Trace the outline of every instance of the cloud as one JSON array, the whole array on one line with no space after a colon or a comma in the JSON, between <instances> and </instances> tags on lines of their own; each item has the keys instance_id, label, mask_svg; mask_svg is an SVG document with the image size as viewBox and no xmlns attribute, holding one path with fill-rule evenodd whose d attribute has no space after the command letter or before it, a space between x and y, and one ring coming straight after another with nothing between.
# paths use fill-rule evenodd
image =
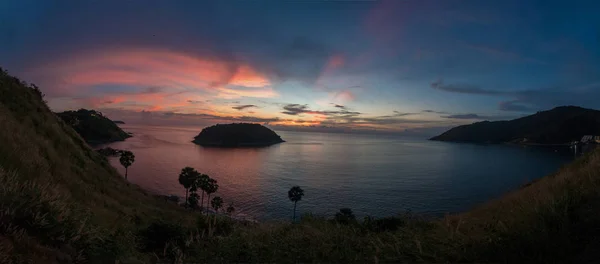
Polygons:
<instances>
[{"instance_id":1,"label":"cloud","mask_svg":"<svg viewBox=\"0 0 600 264\"><path fill-rule=\"evenodd\" d=\"M192 100L187 100L188 103L193 104L201 104L205 102L206 101Z\"/></svg>"},{"instance_id":2,"label":"cloud","mask_svg":"<svg viewBox=\"0 0 600 264\"><path fill-rule=\"evenodd\" d=\"M255 108L259 106L253 105L238 105L240 106L236 106L232 107L232 108L240 111L248 108Z\"/></svg>"},{"instance_id":3,"label":"cloud","mask_svg":"<svg viewBox=\"0 0 600 264\"><path fill-rule=\"evenodd\" d=\"M334 107L342 109L346 109L346 107L342 105L337 104L333 104L334 106Z\"/></svg>"},{"instance_id":4,"label":"cloud","mask_svg":"<svg viewBox=\"0 0 600 264\"><path fill-rule=\"evenodd\" d=\"M294 104L288 104L283 106L283 111L281 113L288 115L295 115L308 114L319 115L332 116L336 115L351 116L360 115L360 112L349 111L345 109L338 111L318 111L309 109L308 105Z\"/></svg>"},{"instance_id":5,"label":"cloud","mask_svg":"<svg viewBox=\"0 0 600 264\"><path fill-rule=\"evenodd\" d=\"M420 112L427 113L443 114L448 114L448 112L443 111L427 110L423 110Z\"/></svg>"},{"instance_id":6,"label":"cloud","mask_svg":"<svg viewBox=\"0 0 600 264\"><path fill-rule=\"evenodd\" d=\"M477 114L454 114L452 115L442 116L443 118L454 119L480 119L478 120L488 119L488 117L486 116L481 116Z\"/></svg>"},{"instance_id":7,"label":"cloud","mask_svg":"<svg viewBox=\"0 0 600 264\"><path fill-rule=\"evenodd\" d=\"M473 85L467 84L444 84L443 79L438 79L430 84L431 88L444 91L458 93L468 94L491 95L506 95L511 94L508 92L482 89L482 88Z\"/></svg>"},{"instance_id":8,"label":"cloud","mask_svg":"<svg viewBox=\"0 0 600 264\"><path fill-rule=\"evenodd\" d=\"M538 111L534 108L523 104L518 100L513 100L511 101L503 101L499 103L499 110L505 111L522 112L533 112Z\"/></svg>"}]
</instances>

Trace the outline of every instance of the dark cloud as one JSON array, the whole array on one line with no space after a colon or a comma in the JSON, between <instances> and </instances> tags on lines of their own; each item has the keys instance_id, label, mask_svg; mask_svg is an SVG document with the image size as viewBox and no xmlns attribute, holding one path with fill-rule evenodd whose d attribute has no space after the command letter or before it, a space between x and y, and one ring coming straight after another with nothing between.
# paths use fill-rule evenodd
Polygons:
<instances>
[{"instance_id":1,"label":"dark cloud","mask_svg":"<svg viewBox=\"0 0 600 264\"><path fill-rule=\"evenodd\" d=\"M448 112L443 111L427 110L423 110L420 112L427 113L443 114L448 114Z\"/></svg>"},{"instance_id":2,"label":"dark cloud","mask_svg":"<svg viewBox=\"0 0 600 264\"><path fill-rule=\"evenodd\" d=\"M346 107L342 105L336 104L334 104L334 107L342 109L346 109Z\"/></svg>"},{"instance_id":3,"label":"dark cloud","mask_svg":"<svg viewBox=\"0 0 600 264\"><path fill-rule=\"evenodd\" d=\"M523 104L518 100L514 100L512 101L504 101L499 103L499 110L505 111L522 112L533 112L538 111L534 108Z\"/></svg>"},{"instance_id":4,"label":"dark cloud","mask_svg":"<svg viewBox=\"0 0 600 264\"><path fill-rule=\"evenodd\" d=\"M241 105L232 107L232 108L240 111L248 108L255 108L259 106L248 104L250 105Z\"/></svg>"},{"instance_id":5,"label":"dark cloud","mask_svg":"<svg viewBox=\"0 0 600 264\"><path fill-rule=\"evenodd\" d=\"M193 104L202 104L203 102L204 101L194 100L187 100L188 103Z\"/></svg>"},{"instance_id":6,"label":"dark cloud","mask_svg":"<svg viewBox=\"0 0 600 264\"><path fill-rule=\"evenodd\" d=\"M343 110L335 111L319 111L308 109L310 108L306 105L296 104L288 104L283 106L283 111L281 113L289 115L298 115L307 113L308 114L320 114L328 116L354 116L362 114L360 112L348 111L345 107Z\"/></svg>"},{"instance_id":7,"label":"dark cloud","mask_svg":"<svg viewBox=\"0 0 600 264\"><path fill-rule=\"evenodd\" d=\"M442 79L435 80L437 81L432 82L430 86L435 89L449 92L469 94L492 95L506 95L511 93L501 91L489 90L483 89L479 87L473 85L467 84L444 84Z\"/></svg>"},{"instance_id":8,"label":"dark cloud","mask_svg":"<svg viewBox=\"0 0 600 264\"><path fill-rule=\"evenodd\" d=\"M454 114L452 115L442 116L443 118L454 119L475 119L482 120L489 119L489 117L476 114Z\"/></svg>"}]
</instances>

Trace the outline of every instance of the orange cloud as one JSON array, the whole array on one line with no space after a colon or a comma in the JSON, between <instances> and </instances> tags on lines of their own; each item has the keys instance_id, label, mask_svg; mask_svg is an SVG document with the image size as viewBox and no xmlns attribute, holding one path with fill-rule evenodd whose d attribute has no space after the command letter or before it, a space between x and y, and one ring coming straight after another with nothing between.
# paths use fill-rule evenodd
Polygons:
<instances>
[{"instance_id":1,"label":"orange cloud","mask_svg":"<svg viewBox=\"0 0 600 264\"><path fill-rule=\"evenodd\" d=\"M135 49L131 50L117 50L76 54L41 70L60 77L64 80L64 85L67 91L76 94L78 89L104 84L140 86L155 86L168 87L172 89L189 90L199 89L217 94L224 93L229 99L235 96L258 97L274 97L278 95L270 88L271 83L268 78L255 70L249 65L239 64L235 62L221 61L210 58L199 58L186 54L166 50ZM241 92L231 92L236 89L227 85L250 87L255 88Z\"/></svg>"}]
</instances>

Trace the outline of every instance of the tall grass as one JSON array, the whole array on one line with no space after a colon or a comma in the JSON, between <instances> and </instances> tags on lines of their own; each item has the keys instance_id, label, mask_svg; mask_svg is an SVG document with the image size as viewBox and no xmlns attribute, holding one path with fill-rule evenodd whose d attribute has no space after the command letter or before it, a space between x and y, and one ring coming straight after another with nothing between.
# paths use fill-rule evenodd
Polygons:
<instances>
[{"instance_id":1,"label":"tall grass","mask_svg":"<svg viewBox=\"0 0 600 264\"><path fill-rule=\"evenodd\" d=\"M48 110L40 94L17 79L0 70L0 122L3 130L0 135L0 263L145 263L163 261L178 263L185 262L467 262L576 262L595 258L594 251L600 232L600 174L600 151L596 151L577 160L554 174L465 213L447 216L442 219L427 220L414 215L400 215L393 218L338 221L307 215L298 223L270 222L258 224L234 221L223 216L203 216L155 198L136 186L128 183L111 167L105 158L91 150L77 134Z\"/></svg>"}]
</instances>

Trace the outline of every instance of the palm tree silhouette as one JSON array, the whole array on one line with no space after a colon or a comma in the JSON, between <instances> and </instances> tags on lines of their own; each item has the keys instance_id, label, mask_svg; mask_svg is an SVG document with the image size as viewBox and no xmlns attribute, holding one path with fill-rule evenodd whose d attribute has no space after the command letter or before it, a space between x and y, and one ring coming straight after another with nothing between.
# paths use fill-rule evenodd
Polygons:
<instances>
[{"instance_id":1,"label":"palm tree silhouette","mask_svg":"<svg viewBox=\"0 0 600 264\"><path fill-rule=\"evenodd\" d=\"M203 200L204 198L204 194L207 188L210 177L209 176L205 174L201 174L198 181L198 185L202 192L200 207L201 211L202 211L202 207L204 206Z\"/></svg>"},{"instance_id":2,"label":"palm tree silhouette","mask_svg":"<svg viewBox=\"0 0 600 264\"><path fill-rule=\"evenodd\" d=\"M296 209L297 202L301 200L304 195L304 193L302 189L298 186L293 186L288 192L288 198L293 202L294 202L293 221L294 222L295 221Z\"/></svg>"},{"instance_id":3,"label":"palm tree silhouette","mask_svg":"<svg viewBox=\"0 0 600 264\"><path fill-rule=\"evenodd\" d=\"M216 192L218 190L219 186L217 183L217 180L213 179L214 178L209 178L208 182L206 187L207 187L205 191L206 191L208 198L207 203L207 209L209 205L208 204L209 203L211 194Z\"/></svg>"},{"instance_id":4,"label":"palm tree silhouette","mask_svg":"<svg viewBox=\"0 0 600 264\"><path fill-rule=\"evenodd\" d=\"M215 196L211 202L211 204L216 213L218 213L218 211L223 205L223 199L221 197L217 196L216 197Z\"/></svg>"},{"instance_id":5,"label":"palm tree silhouette","mask_svg":"<svg viewBox=\"0 0 600 264\"><path fill-rule=\"evenodd\" d=\"M232 215L235 210L234 205L233 207L233 203L230 203L230 204L227 208L226 210L229 215Z\"/></svg>"},{"instance_id":6,"label":"palm tree silhouette","mask_svg":"<svg viewBox=\"0 0 600 264\"><path fill-rule=\"evenodd\" d=\"M125 176L126 180L128 177L128 167L132 165L132 164L135 160L135 155L130 151L122 151L121 154L119 161L120 161L121 165L125 167L126 171Z\"/></svg>"},{"instance_id":7,"label":"palm tree silhouette","mask_svg":"<svg viewBox=\"0 0 600 264\"><path fill-rule=\"evenodd\" d=\"M178 179L180 184L185 188L186 192L186 195L185 204L187 208L188 202L188 197L189 191L193 188L194 188L193 192L194 191L198 188L198 180L200 173L198 172L193 168L189 167L186 167L182 169Z\"/></svg>"}]
</instances>

